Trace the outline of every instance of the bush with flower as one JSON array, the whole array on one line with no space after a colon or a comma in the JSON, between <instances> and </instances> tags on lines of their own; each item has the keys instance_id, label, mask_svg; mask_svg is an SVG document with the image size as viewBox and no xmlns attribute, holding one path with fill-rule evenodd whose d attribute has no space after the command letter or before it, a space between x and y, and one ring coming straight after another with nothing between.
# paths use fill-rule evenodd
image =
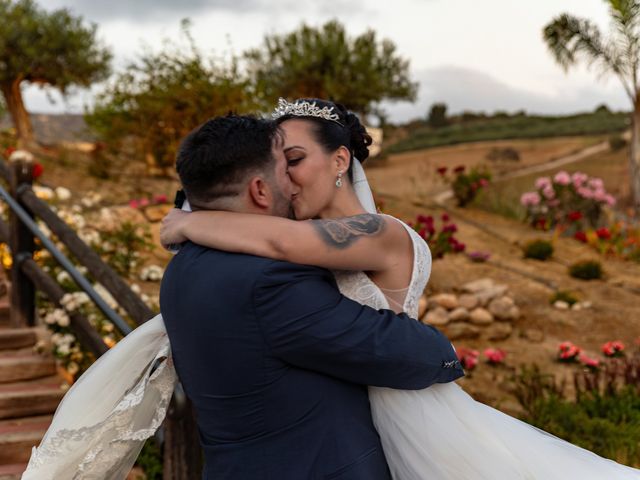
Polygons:
<instances>
[{"instance_id":1,"label":"bush with flower","mask_svg":"<svg viewBox=\"0 0 640 480\"><path fill-rule=\"evenodd\" d=\"M436 171L442 178L450 184L457 201L458 206L463 207L472 202L480 191L488 186L492 176L488 170L480 168L473 168L466 172L466 167L462 165L451 170L452 176L448 175L448 167L439 167Z\"/></svg>"},{"instance_id":2,"label":"bush with flower","mask_svg":"<svg viewBox=\"0 0 640 480\"><path fill-rule=\"evenodd\" d=\"M495 348L486 348L483 353L487 362L492 365L499 365L504 363L506 356L506 352L503 350Z\"/></svg>"},{"instance_id":3,"label":"bush with flower","mask_svg":"<svg viewBox=\"0 0 640 480\"><path fill-rule=\"evenodd\" d=\"M574 363L578 361L581 350L579 347L568 341L565 341L560 344L558 348L558 352L557 357L558 361L566 363Z\"/></svg>"},{"instance_id":4,"label":"bush with flower","mask_svg":"<svg viewBox=\"0 0 640 480\"><path fill-rule=\"evenodd\" d=\"M640 262L640 226L632 224L623 220L619 220L606 227L601 227L597 229L588 229L575 232L574 237L575 239L592 247L602 254L611 255L624 259Z\"/></svg>"},{"instance_id":5,"label":"bush with flower","mask_svg":"<svg viewBox=\"0 0 640 480\"><path fill-rule=\"evenodd\" d=\"M562 226L563 232L572 235L587 228L599 228L603 226L604 220L603 212L605 207L613 207L616 202L615 198L605 190L602 179L589 176L581 172L570 174L565 171L560 171L553 177L540 177L535 182L535 190L523 193L520 199L521 204L527 209L527 220L536 228L547 230Z\"/></svg>"},{"instance_id":6,"label":"bush with flower","mask_svg":"<svg viewBox=\"0 0 640 480\"><path fill-rule=\"evenodd\" d=\"M602 345L601 349L603 353L606 357L615 358L623 357L625 355L624 350L625 352L625 345L620 341L610 341Z\"/></svg>"},{"instance_id":7,"label":"bush with flower","mask_svg":"<svg viewBox=\"0 0 640 480\"><path fill-rule=\"evenodd\" d=\"M458 230L457 225L451 221L450 217L447 213L443 213L440 218L442 226L438 229L436 226L436 219L432 216L418 215L415 222L409 222L416 232L426 241L430 248L433 258L441 258L447 253L458 253L462 252L466 249L466 245L458 240L454 235Z\"/></svg>"},{"instance_id":8,"label":"bush with flower","mask_svg":"<svg viewBox=\"0 0 640 480\"><path fill-rule=\"evenodd\" d=\"M479 358L479 352L476 350L464 347L457 347L456 352L457 356L461 364L465 370L469 371L473 370L477 366Z\"/></svg>"}]
</instances>

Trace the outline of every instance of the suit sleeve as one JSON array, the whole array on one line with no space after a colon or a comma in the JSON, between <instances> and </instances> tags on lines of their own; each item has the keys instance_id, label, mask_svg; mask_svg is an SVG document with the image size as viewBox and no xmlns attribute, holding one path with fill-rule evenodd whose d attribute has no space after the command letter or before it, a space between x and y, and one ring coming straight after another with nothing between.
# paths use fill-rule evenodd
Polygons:
<instances>
[{"instance_id":1,"label":"suit sleeve","mask_svg":"<svg viewBox=\"0 0 640 480\"><path fill-rule=\"evenodd\" d=\"M400 389L421 389L433 384L449 382L464 375L451 343L445 336L433 327L422 324L404 314L397 315L388 309L378 311L348 299L339 293L333 277L327 270L282 262L273 262L264 270L254 286L253 307L265 340L273 355L293 365L340 378L355 383Z\"/></svg>"}]
</instances>

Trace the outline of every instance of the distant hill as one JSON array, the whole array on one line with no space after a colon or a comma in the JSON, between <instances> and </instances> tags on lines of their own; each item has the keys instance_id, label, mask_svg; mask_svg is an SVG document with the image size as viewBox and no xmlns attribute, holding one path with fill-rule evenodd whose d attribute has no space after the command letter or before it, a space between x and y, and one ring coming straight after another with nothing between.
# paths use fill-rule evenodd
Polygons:
<instances>
[{"instance_id":1,"label":"distant hill","mask_svg":"<svg viewBox=\"0 0 640 480\"><path fill-rule=\"evenodd\" d=\"M45 145L51 145L65 143L84 143L93 142L97 139L88 128L82 114L30 114L36 140ZM0 130L11 128L13 125L10 116L6 115L0 119Z\"/></svg>"},{"instance_id":2,"label":"distant hill","mask_svg":"<svg viewBox=\"0 0 640 480\"><path fill-rule=\"evenodd\" d=\"M629 113L623 112L611 112L605 109L599 109L592 113L588 113L564 116L549 116L529 115L525 113L488 115L473 115L469 114L447 118L448 125L438 128L431 127L426 120L418 121L396 127L401 132L389 132L399 140L384 148L384 153L390 154L469 142L566 136L610 134L624 131L630 127Z\"/></svg>"}]
</instances>

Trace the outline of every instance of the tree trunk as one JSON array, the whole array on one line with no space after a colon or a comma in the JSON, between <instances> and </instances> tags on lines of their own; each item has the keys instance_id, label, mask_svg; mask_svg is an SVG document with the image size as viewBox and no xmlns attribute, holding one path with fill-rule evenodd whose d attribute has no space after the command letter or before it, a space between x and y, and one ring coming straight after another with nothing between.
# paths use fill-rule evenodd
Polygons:
<instances>
[{"instance_id":1,"label":"tree trunk","mask_svg":"<svg viewBox=\"0 0 640 480\"><path fill-rule=\"evenodd\" d=\"M25 108L20 87L21 80L15 78L14 81L0 82L0 90L4 96L5 102L11 116L17 132L18 148L30 149L36 145L30 120L29 115Z\"/></svg>"},{"instance_id":2,"label":"tree trunk","mask_svg":"<svg viewBox=\"0 0 640 480\"><path fill-rule=\"evenodd\" d=\"M632 123L632 130L630 156L629 170L631 187L630 190L633 208L634 208L636 213L640 213L640 94L637 94L635 102Z\"/></svg>"}]
</instances>

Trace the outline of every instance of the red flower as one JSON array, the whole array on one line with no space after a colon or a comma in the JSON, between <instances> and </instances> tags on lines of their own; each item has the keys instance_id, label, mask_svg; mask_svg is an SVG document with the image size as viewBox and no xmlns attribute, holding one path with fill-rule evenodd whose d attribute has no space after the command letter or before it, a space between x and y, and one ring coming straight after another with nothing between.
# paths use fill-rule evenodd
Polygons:
<instances>
[{"instance_id":1,"label":"red flower","mask_svg":"<svg viewBox=\"0 0 640 480\"><path fill-rule=\"evenodd\" d=\"M456 354L464 369L469 370L473 370L478 362L479 351L463 347L456 349Z\"/></svg>"},{"instance_id":2,"label":"red flower","mask_svg":"<svg viewBox=\"0 0 640 480\"><path fill-rule=\"evenodd\" d=\"M427 225L433 224L433 217L431 216L426 216L421 214L417 216L417 221L422 224Z\"/></svg>"},{"instance_id":3,"label":"red flower","mask_svg":"<svg viewBox=\"0 0 640 480\"><path fill-rule=\"evenodd\" d=\"M624 355L624 351L625 347L623 343L619 341L611 341L606 343L602 347L602 351L605 356L612 357L616 357Z\"/></svg>"},{"instance_id":4,"label":"red flower","mask_svg":"<svg viewBox=\"0 0 640 480\"><path fill-rule=\"evenodd\" d=\"M573 211L568 214L568 217L570 221L577 221L583 218L583 214L579 211Z\"/></svg>"},{"instance_id":5,"label":"red flower","mask_svg":"<svg viewBox=\"0 0 640 480\"><path fill-rule=\"evenodd\" d=\"M459 174L463 172L464 172L466 167L463 165L459 165L461 166L457 166L454 170L453 169L454 173Z\"/></svg>"},{"instance_id":6,"label":"red flower","mask_svg":"<svg viewBox=\"0 0 640 480\"><path fill-rule=\"evenodd\" d=\"M32 176L34 180L38 178L43 174L44 170L44 168L42 164L38 163L34 163L33 166L32 172Z\"/></svg>"},{"instance_id":7,"label":"red flower","mask_svg":"<svg viewBox=\"0 0 640 480\"><path fill-rule=\"evenodd\" d=\"M504 362L507 353L500 349L488 348L483 352L489 363L494 364L499 364Z\"/></svg>"},{"instance_id":8,"label":"red flower","mask_svg":"<svg viewBox=\"0 0 640 480\"><path fill-rule=\"evenodd\" d=\"M456 225L454 224L448 224L443 227L442 231L446 233L447 232L454 233L458 230Z\"/></svg>"},{"instance_id":9,"label":"red flower","mask_svg":"<svg viewBox=\"0 0 640 480\"><path fill-rule=\"evenodd\" d=\"M586 355L581 355L579 358L580 363L584 365L586 367L594 370L598 368L601 362L597 359L589 357Z\"/></svg>"},{"instance_id":10,"label":"red flower","mask_svg":"<svg viewBox=\"0 0 640 480\"><path fill-rule=\"evenodd\" d=\"M608 228L604 227L603 227L596 230L596 233L599 239L607 240L611 238L611 233Z\"/></svg>"},{"instance_id":11,"label":"red flower","mask_svg":"<svg viewBox=\"0 0 640 480\"><path fill-rule=\"evenodd\" d=\"M440 167L438 168L437 169L437 173L443 176L445 175L447 171L447 167Z\"/></svg>"},{"instance_id":12,"label":"red flower","mask_svg":"<svg viewBox=\"0 0 640 480\"><path fill-rule=\"evenodd\" d=\"M140 207L138 200L134 199L133 199L129 201L129 206L132 208L136 209Z\"/></svg>"},{"instance_id":13,"label":"red flower","mask_svg":"<svg viewBox=\"0 0 640 480\"><path fill-rule=\"evenodd\" d=\"M570 342L566 341L561 343L559 347L558 357L560 361L570 362L576 360L581 352L581 349Z\"/></svg>"},{"instance_id":14,"label":"red flower","mask_svg":"<svg viewBox=\"0 0 640 480\"><path fill-rule=\"evenodd\" d=\"M12 153L16 151L16 148L14 147L7 147L5 150L4 154L7 159L11 156Z\"/></svg>"},{"instance_id":15,"label":"red flower","mask_svg":"<svg viewBox=\"0 0 640 480\"><path fill-rule=\"evenodd\" d=\"M161 194L160 195L156 195L153 200L155 204L163 204L168 202L168 198L167 195Z\"/></svg>"},{"instance_id":16,"label":"red flower","mask_svg":"<svg viewBox=\"0 0 640 480\"><path fill-rule=\"evenodd\" d=\"M574 235L574 238L579 241L585 243L588 241L586 233L581 231L577 231Z\"/></svg>"},{"instance_id":17,"label":"red flower","mask_svg":"<svg viewBox=\"0 0 640 480\"><path fill-rule=\"evenodd\" d=\"M454 252L461 252L465 250L466 246L465 244L460 242L455 242L457 243L453 245Z\"/></svg>"},{"instance_id":18,"label":"red flower","mask_svg":"<svg viewBox=\"0 0 640 480\"><path fill-rule=\"evenodd\" d=\"M484 187L488 186L489 182L487 179L483 178L482 177L479 181L479 183L480 187Z\"/></svg>"},{"instance_id":19,"label":"red flower","mask_svg":"<svg viewBox=\"0 0 640 480\"><path fill-rule=\"evenodd\" d=\"M446 213L443 213L441 216L442 223L443 222L448 222L450 220L450 216Z\"/></svg>"}]
</instances>

